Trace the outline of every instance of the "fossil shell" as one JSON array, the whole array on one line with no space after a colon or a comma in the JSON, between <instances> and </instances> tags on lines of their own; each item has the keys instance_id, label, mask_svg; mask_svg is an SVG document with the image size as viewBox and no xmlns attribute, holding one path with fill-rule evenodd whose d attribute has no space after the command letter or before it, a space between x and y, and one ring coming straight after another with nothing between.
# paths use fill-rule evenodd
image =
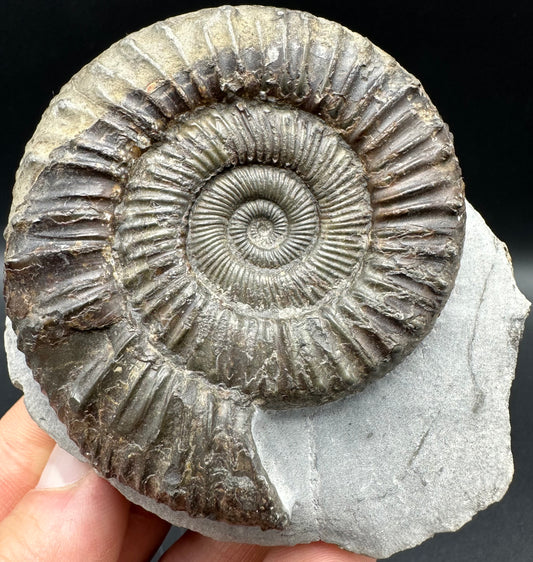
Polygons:
<instances>
[{"instance_id":1,"label":"fossil shell","mask_svg":"<svg viewBox=\"0 0 533 562\"><path fill-rule=\"evenodd\" d=\"M282 529L288 516L260 463L251 434L251 419L257 407L282 408L323 403L362 389L369 381L384 374L427 334L451 290L459 263L464 223L463 186L449 131L417 81L388 56L365 39L339 25L301 12L261 7L221 7L168 19L124 38L80 71L51 103L28 146L19 170L7 238L6 281L7 309L30 367L71 437L99 472L175 509L232 523Z\"/></svg>"}]
</instances>

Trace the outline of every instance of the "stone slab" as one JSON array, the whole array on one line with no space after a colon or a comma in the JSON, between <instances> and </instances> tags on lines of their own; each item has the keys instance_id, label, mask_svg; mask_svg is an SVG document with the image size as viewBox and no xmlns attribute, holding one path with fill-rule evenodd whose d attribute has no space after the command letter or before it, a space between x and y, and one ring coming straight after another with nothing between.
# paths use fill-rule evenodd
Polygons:
<instances>
[{"instance_id":1,"label":"stone slab","mask_svg":"<svg viewBox=\"0 0 533 562\"><path fill-rule=\"evenodd\" d=\"M439 532L454 531L470 520L476 513L502 498L512 478L513 466L510 444L508 400L516 363L517 348L530 305L515 285L510 259L504 245L496 239L477 212L468 205L466 241L460 270L452 295L429 335L396 369L358 394L325 406L280 412L258 411L254 419L253 431L261 460L292 518L289 527L283 531L268 531L193 518L160 505L112 481L125 496L176 525L196 530L213 538L270 545L303 543L319 540L338 544L343 548L382 559L416 545ZM24 390L26 404L32 417L68 451L81 457L38 387L16 346L14 334L8 322L5 338L10 376L15 384Z\"/></svg>"}]
</instances>

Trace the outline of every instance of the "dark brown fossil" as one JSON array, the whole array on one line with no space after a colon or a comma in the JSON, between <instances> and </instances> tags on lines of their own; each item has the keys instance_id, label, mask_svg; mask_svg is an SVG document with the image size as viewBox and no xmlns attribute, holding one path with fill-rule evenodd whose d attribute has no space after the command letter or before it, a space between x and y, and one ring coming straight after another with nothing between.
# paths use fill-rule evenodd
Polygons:
<instances>
[{"instance_id":1,"label":"dark brown fossil","mask_svg":"<svg viewBox=\"0 0 533 562\"><path fill-rule=\"evenodd\" d=\"M261 7L222 7L168 19L124 38L80 71L51 103L29 145L19 169L7 237L5 290L8 312L29 366L72 439L99 472L177 510L238 524L282 529L288 517L260 462L251 433L251 419L257 408L284 408L325 403L357 391L392 368L428 333L452 289L460 258L464 224L463 187L450 133L416 79L370 42L340 25L299 12Z\"/></svg>"}]
</instances>

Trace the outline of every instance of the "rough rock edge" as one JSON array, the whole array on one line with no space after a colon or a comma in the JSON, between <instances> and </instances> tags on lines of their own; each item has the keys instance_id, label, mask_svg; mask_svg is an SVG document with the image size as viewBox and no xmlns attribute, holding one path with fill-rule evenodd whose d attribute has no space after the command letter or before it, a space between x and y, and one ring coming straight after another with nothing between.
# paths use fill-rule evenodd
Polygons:
<instances>
[{"instance_id":1,"label":"rough rock edge","mask_svg":"<svg viewBox=\"0 0 533 562\"><path fill-rule=\"evenodd\" d=\"M182 512L175 512L116 482L110 482L129 499L178 526L186 527L218 539L271 545L278 544L294 544L319 540L336 543L348 550L382 558L415 546L439 532L456 530L470 520L476 513L502 498L510 483L513 471L507 407L518 347L529 305L514 283L512 268L505 246L495 238L476 211L469 205L464 256L456 286L433 331L406 360L382 380L378 381L363 393L324 407L310 408L296 412L261 412L257 415L254 434L263 463L286 506L293 511L294 518L286 531L263 531L214 521L195 519ZM450 505L445 517L435 512L421 513L427 520L421 521L418 512L407 525L402 512L401 486L374 502L378 507L378 516L369 512L374 533L359 521L358 506L349 514L358 524L346 531L339 527L338 513L328 513L323 504L333 499L326 495L320 500L321 486L328 487L317 467L319 452L316 446L315 420L355 409L356 403L364 404L366 395L379 394L401 383L413 369L420 373L420 362L431 363L430 353L449 322L448 312L460 301L460 292L474 282L479 263L485 259L486 276L482 281L477 303L469 312L474 315L474 330L468 344L469 373L455 372L456 381L468 374L474 389L481 383L475 377L491 368L499 373L499 383L486 398L495 410L499 407L500 442L492 434L484 436L502 464L494 482L489 483L490 492L483 488L481 473L477 475L478 488L465 505ZM36 422L73 455L83 460L31 375L23 356L16 347L15 338L8 319L5 337L9 371L15 385L24 390L26 406ZM268 456L268 435L261 438L263 428L269 426L279 435L276 424L292 424L295 420L300 433L306 434L306 439L300 439L306 462L296 467L295 477L290 483L278 464L276 450ZM405 474L407 482L416 471L414 464L432 428L430 423L419 439L408 465L413 470ZM497 326L489 316L498 306L484 297L493 287L492 299L504 302L507 315ZM482 342L489 340L481 314L494 329L494 342L489 359L484 355ZM398 507L395 522L393 514L387 513L384 518L390 517L386 536L379 515L390 510L391 496ZM491 255L479 255L479 248L492 242L495 249ZM442 506L449 502L448 494L455 492L442 488ZM359 473L354 472L353 480L343 485L352 488L357 486ZM402 527L394 528L400 518L406 530L402 537ZM454 469L453 459L447 459L445 468ZM418 489L422 495L424 485L422 479ZM439 423L439 410L432 419ZM364 502L370 504L373 498L363 498ZM298 486L299 492L310 496L296 496ZM307 474L309 480L301 479L302 473ZM431 410L432 404L426 404L427 412ZM500 329L505 321L508 330ZM298 455L286 455L297 460ZM389 466L379 471L384 474ZM466 457L461 456L460 465Z\"/></svg>"}]
</instances>

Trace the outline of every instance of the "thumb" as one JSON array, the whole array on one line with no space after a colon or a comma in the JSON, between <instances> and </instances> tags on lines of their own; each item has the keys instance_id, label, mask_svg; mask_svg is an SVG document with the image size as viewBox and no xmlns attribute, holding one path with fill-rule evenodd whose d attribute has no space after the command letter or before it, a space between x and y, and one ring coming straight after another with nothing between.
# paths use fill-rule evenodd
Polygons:
<instances>
[{"instance_id":1,"label":"thumb","mask_svg":"<svg viewBox=\"0 0 533 562\"><path fill-rule=\"evenodd\" d=\"M0 523L0 559L8 561L33 560L37 562L50 562L59 560L78 561L98 560L103 561L114 561L118 559L127 523L129 504L110 484L97 476L90 466L77 460L57 446L53 450L35 489L27 492L7 517Z\"/></svg>"}]
</instances>

